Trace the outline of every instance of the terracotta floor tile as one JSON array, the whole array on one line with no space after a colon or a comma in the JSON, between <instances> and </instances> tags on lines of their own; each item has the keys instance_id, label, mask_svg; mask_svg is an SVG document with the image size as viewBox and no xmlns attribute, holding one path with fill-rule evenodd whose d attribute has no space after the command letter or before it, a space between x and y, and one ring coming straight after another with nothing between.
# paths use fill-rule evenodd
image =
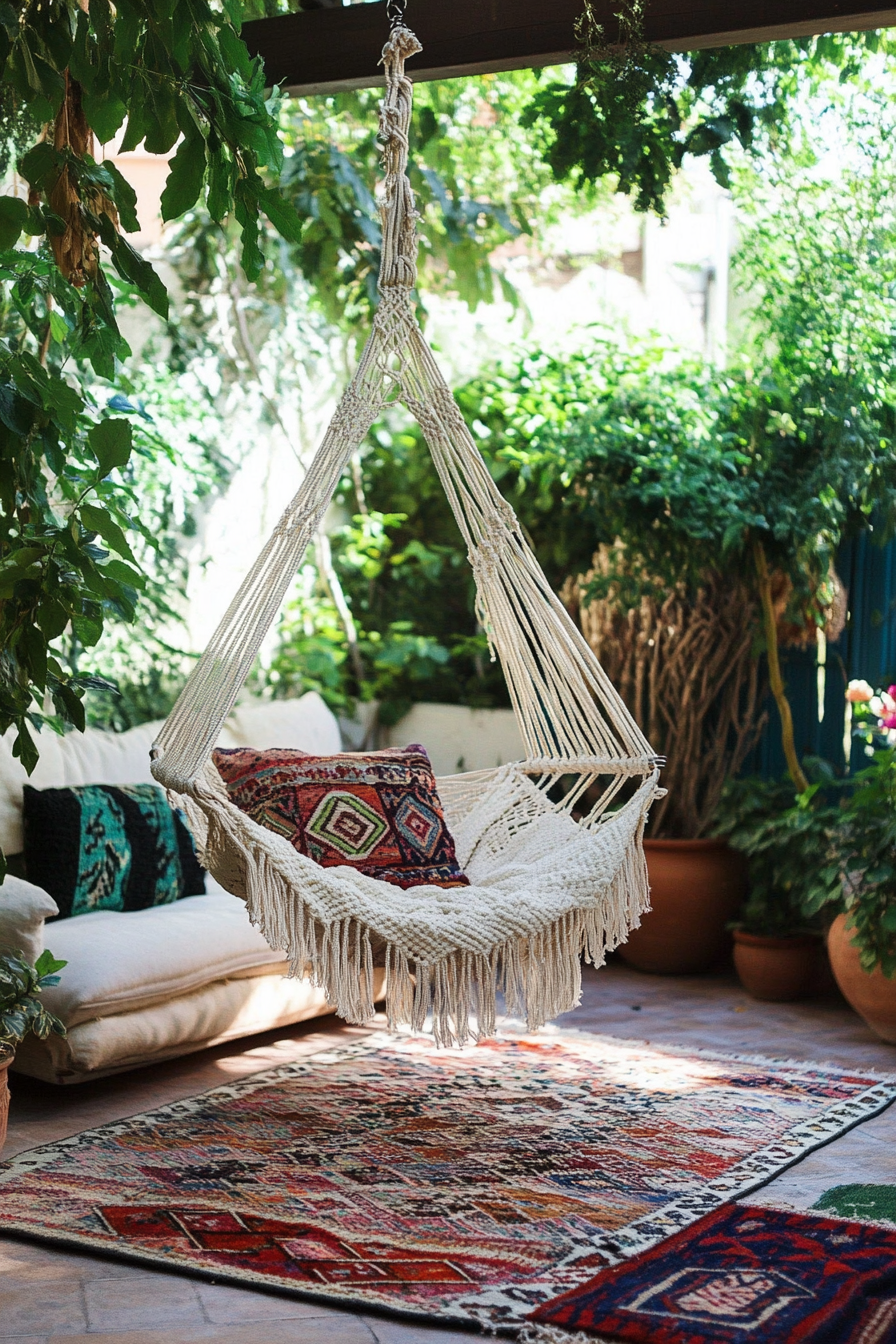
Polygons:
<instances>
[{"instance_id":1,"label":"terracotta floor tile","mask_svg":"<svg viewBox=\"0 0 896 1344\"><path fill-rule=\"evenodd\" d=\"M375 1344L374 1337L360 1318L347 1313L338 1313L333 1320L317 1318L303 1321L286 1321L265 1323L262 1334L257 1325L243 1324L224 1326L208 1324L156 1329L139 1329L108 1333L88 1333L68 1337L65 1344L203 1344L207 1341L218 1341L222 1344Z\"/></svg>"},{"instance_id":2,"label":"terracotta floor tile","mask_svg":"<svg viewBox=\"0 0 896 1344\"><path fill-rule=\"evenodd\" d=\"M10 1238L0 1240L0 1285L8 1287L56 1279L85 1280L95 1278L120 1278L143 1272L129 1264L109 1258L94 1256L75 1251L70 1252L44 1245ZM156 1271L145 1271L151 1277L157 1277Z\"/></svg>"},{"instance_id":3,"label":"terracotta floor tile","mask_svg":"<svg viewBox=\"0 0 896 1344\"><path fill-rule=\"evenodd\" d=\"M33 1334L37 1326L50 1338L79 1333L87 1328L87 1320L83 1302L81 1283L77 1280L59 1281L24 1287L8 1287L5 1280L0 1280L0 1340Z\"/></svg>"},{"instance_id":4,"label":"terracotta floor tile","mask_svg":"<svg viewBox=\"0 0 896 1344\"><path fill-rule=\"evenodd\" d=\"M345 1313L335 1312L330 1307L285 1296L247 1290L238 1287L197 1282L196 1286L199 1299L208 1322L216 1324L233 1325L242 1323L305 1319L336 1314L340 1319Z\"/></svg>"},{"instance_id":5,"label":"terracotta floor tile","mask_svg":"<svg viewBox=\"0 0 896 1344\"><path fill-rule=\"evenodd\" d=\"M368 1315L363 1317L374 1338L375 1344L470 1344L473 1339L483 1339L482 1335L478 1333L405 1322L382 1317Z\"/></svg>"},{"instance_id":6,"label":"terracotta floor tile","mask_svg":"<svg viewBox=\"0 0 896 1344\"><path fill-rule=\"evenodd\" d=\"M90 1279L83 1284L88 1327L91 1332L129 1331L158 1328L169 1324L178 1326L206 1324L195 1281L181 1276L142 1273L128 1277Z\"/></svg>"}]
</instances>

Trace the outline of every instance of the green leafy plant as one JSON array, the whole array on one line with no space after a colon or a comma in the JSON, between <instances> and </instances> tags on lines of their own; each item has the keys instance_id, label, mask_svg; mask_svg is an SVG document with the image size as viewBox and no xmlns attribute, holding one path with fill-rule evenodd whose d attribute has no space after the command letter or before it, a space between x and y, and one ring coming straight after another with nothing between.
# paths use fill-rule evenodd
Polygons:
<instances>
[{"instance_id":1,"label":"green leafy plant","mask_svg":"<svg viewBox=\"0 0 896 1344\"><path fill-rule=\"evenodd\" d=\"M68 963L54 958L50 952L44 950L33 965L13 954L0 955L0 1061L12 1054L19 1043L31 1033L43 1040L51 1034L65 1035L66 1029L62 1022L44 1008L39 997L43 990L59 984L59 972Z\"/></svg>"},{"instance_id":2,"label":"green leafy plant","mask_svg":"<svg viewBox=\"0 0 896 1344\"><path fill-rule=\"evenodd\" d=\"M875 752L872 764L856 775L834 830L826 870L833 889L825 898L820 887L805 900L804 908L809 915L819 911L828 916L846 911L847 929L855 932L851 942L858 948L861 966L869 972L879 967L887 978L896 976L896 750L886 748Z\"/></svg>"},{"instance_id":3,"label":"green leafy plant","mask_svg":"<svg viewBox=\"0 0 896 1344\"><path fill-rule=\"evenodd\" d=\"M650 0L624 0L609 34L597 21L591 1L587 0L577 28L580 46L572 78L552 80L536 93L525 112L523 124L540 128L546 139L545 154L556 178L588 188L612 175L620 192L633 196L637 210L664 213L674 174L687 156L707 158L716 180L725 187L732 183L727 151L732 148L751 151L788 140L808 90L855 75L863 60L875 53L892 55L895 46L889 33L835 34L756 45L750 44L673 54L644 40L644 19Z\"/></svg>"},{"instance_id":4,"label":"green leafy plant","mask_svg":"<svg viewBox=\"0 0 896 1344\"><path fill-rule=\"evenodd\" d=\"M797 793L791 780L744 779L730 782L720 806L715 833L749 858L751 890L741 916L741 926L750 931L781 936L825 927L838 914L844 911L865 971L879 967L888 978L896 975L896 751L889 747L875 750L870 766L851 777L836 779L827 764L813 759L804 763L811 780L806 789Z\"/></svg>"},{"instance_id":5,"label":"green leafy plant","mask_svg":"<svg viewBox=\"0 0 896 1344\"><path fill-rule=\"evenodd\" d=\"M107 619L130 621L145 583L136 551L155 542L141 512L130 461L135 442L131 416L113 384L129 351L116 317L116 301L137 297L163 318L169 310L164 286L150 264L124 237L138 229L135 192L111 161L99 161L95 145L123 132L121 148L164 154L176 147L162 201L163 216L175 219L202 198L213 221L235 218L245 273L256 277L265 261L258 242L264 219L284 235L298 240L301 220L265 173L279 174L283 158L275 96L265 95L262 64L251 60L239 37L240 5L213 6L204 0L126 1L81 6L73 0L26 0L22 5L0 7L0 111L7 126L30 127L36 141L27 148L19 129L6 135L6 145L29 197L0 196L0 732L16 727L15 751L30 772L38 756L30 727L84 727L83 692L97 681L66 664L58 643L66 632L80 649L96 646Z\"/></svg>"},{"instance_id":6,"label":"green leafy plant","mask_svg":"<svg viewBox=\"0 0 896 1344\"><path fill-rule=\"evenodd\" d=\"M748 858L750 886L737 926L751 933L782 937L821 929L820 910L840 897L840 878L836 863L831 860L831 848L840 817L839 798L844 786L822 761L806 762L815 777L807 789L798 794L790 777L768 780L756 777L729 781L717 809L714 833Z\"/></svg>"}]
</instances>

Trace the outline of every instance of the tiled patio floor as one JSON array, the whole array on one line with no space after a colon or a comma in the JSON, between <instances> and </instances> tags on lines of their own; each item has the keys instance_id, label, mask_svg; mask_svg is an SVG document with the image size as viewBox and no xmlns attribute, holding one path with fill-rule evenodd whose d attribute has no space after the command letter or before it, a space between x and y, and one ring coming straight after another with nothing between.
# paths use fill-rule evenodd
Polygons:
<instances>
[{"instance_id":1,"label":"tiled patio floor","mask_svg":"<svg viewBox=\"0 0 896 1344\"><path fill-rule=\"evenodd\" d=\"M68 1344L182 1344L210 1340L233 1344L444 1344L472 1339L468 1334L331 1310L260 1292L214 1285L79 1254L70 1254L0 1237L0 1339L32 1344L65 1338ZM561 1022L576 1029L744 1054L809 1059L896 1073L896 1048L878 1041L839 999L833 996L792 1005L760 1004L746 996L732 977L672 978L643 976L617 964L587 974L582 1007ZM68 1090L50 1088L16 1077L9 1138L3 1156L169 1101L195 1094L224 1081L305 1056L335 1040L364 1034L331 1021L275 1033L168 1064ZM763 1190L761 1198L807 1208L832 1185L855 1182L896 1183L896 1106L804 1160Z\"/></svg>"}]
</instances>

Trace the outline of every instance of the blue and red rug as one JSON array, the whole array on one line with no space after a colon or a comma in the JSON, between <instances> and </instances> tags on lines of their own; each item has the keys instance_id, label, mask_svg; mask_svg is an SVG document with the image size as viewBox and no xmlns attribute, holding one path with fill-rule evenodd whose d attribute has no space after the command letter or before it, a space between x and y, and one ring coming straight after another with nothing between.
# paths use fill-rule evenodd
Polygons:
<instances>
[{"instance_id":1,"label":"blue and red rug","mask_svg":"<svg viewBox=\"0 0 896 1344\"><path fill-rule=\"evenodd\" d=\"M629 1344L840 1344L892 1344L896 1337L896 1227L746 1205L727 1205L627 1263L606 1270L534 1312L535 1322L607 1341L625 1341ZM546 1344L561 1332L539 1331Z\"/></svg>"},{"instance_id":2,"label":"blue and red rug","mask_svg":"<svg viewBox=\"0 0 896 1344\"><path fill-rule=\"evenodd\" d=\"M588 1035L545 1032L534 1037L504 1037L467 1050L436 1050L429 1039L376 1037L24 1153L0 1168L0 1225L3 1231L173 1269L353 1307L508 1330L523 1326L533 1310L592 1279L596 1272L658 1247L708 1214L766 1184L791 1164L896 1100L896 1080L808 1064L725 1058Z\"/></svg>"}]
</instances>

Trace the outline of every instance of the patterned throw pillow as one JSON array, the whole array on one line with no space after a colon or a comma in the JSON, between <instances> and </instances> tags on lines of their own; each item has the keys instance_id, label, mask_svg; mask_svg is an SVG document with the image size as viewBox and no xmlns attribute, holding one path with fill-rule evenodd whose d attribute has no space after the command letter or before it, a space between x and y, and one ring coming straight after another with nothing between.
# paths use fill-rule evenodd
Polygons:
<instances>
[{"instance_id":1,"label":"patterned throw pillow","mask_svg":"<svg viewBox=\"0 0 896 1344\"><path fill-rule=\"evenodd\" d=\"M287 838L297 850L323 866L350 866L372 877L405 888L426 884L447 887L470 885L459 866L453 841L446 824L426 749L414 743L405 750L396 749L315 757L292 749L217 749L212 755L233 803L259 824Z\"/></svg>"},{"instance_id":2,"label":"patterned throw pillow","mask_svg":"<svg viewBox=\"0 0 896 1344\"><path fill-rule=\"evenodd\" d=\"M133 911L205 892L204 872L196 858L192 838L183 816L170 807L163 789L152 784L112 786L97 785L39 790L26 785L23 798L24 856L27 879L44 888L58 904L61 918L100 910Z\"/></svg>"}]
</instances>

